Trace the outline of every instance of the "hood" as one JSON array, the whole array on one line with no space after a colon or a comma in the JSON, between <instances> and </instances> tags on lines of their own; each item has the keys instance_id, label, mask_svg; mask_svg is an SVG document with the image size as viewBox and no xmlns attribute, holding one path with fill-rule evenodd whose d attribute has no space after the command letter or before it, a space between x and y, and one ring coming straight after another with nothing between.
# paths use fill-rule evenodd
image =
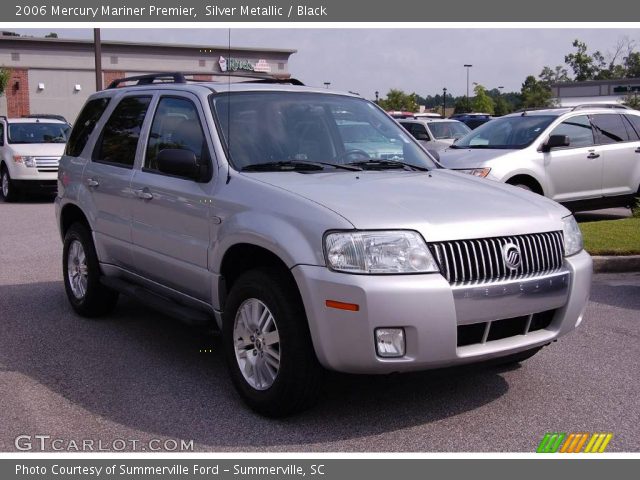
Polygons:
<instances>
[{"instance_id":1,"label":"hood","mask_svg":"<svg viewBox=\"0 0 640 480\"><path fill-rule=\"evenodd\" d=\"M441 164L447 168L455 169L464 168L474 168L483 167L485 162L499 158L510 154L517 150L493 149L448 148L439 152L439 159Z\"/></svg>"},{"instance_id":2,"label":"hood","mask_svg":"<svg viewBox=\"0 0 640 480\"><path fill-rule=\"evenodd\" d=\"M562 230L562 217L568 215L569 211L553 201L519 188L496 182L442 169L429 172L387 171L374 171L352 172L341 171L306 174L293 172L242 173L255 179L286 190L329 208L349 221L357 229L410 229L420 231L428 241L478 238Z\"/></svg>"},{"instance_id":3,"label":"hood","mask_svg":"<svg viewBox=\"0 0 640 480\"><path fill-rule=\"evenodd\" d=\"M66 144L62 143L46 143L42 144L9 144L14 155L29 156L61 157L64 152Z\"/></svg>"},{"instance_id":4,"label":"hood","mask_svg":"<svg viewBox=\"0 0 640 480\"><path fill-rule=\"evenodd\" d=\"M446 149L453 143L453 138L450 142L448 139L443 139L439 140L434 140L428 141L422 140L418 140L418 143L425 147L428 151L432 152L436 151L439 152Z\"/></svg>"}]
</instances>

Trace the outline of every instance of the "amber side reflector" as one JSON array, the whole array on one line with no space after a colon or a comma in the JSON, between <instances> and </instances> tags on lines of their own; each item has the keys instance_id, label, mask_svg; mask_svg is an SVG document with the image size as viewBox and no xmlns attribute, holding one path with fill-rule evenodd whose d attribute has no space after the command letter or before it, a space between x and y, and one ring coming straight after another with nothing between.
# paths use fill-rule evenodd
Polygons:
<instances>
[{"instance_id":1,"label":"amber side reflector","mask_svg":"<svg viewBox=\"0 0 640 480\"><path fill-rule=\"evenodd\" d=\"M334 308L343 310L354 311L359 311L359 305L355 304L347 303L331 300L326 300L326 306L330 308Z\"/></svg>"}]
</instances>

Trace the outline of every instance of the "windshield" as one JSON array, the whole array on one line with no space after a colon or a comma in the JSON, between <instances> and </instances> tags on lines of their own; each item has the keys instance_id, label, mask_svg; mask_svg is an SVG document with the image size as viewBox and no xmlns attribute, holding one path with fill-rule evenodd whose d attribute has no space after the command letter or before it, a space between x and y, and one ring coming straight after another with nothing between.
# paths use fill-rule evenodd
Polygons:
<instances>
[{"instance_id":1,"label":"windshield","mask_svg":"<svg viewBox=\"0 0 640 480\"><path fill-rule=\"evenodd\" d=\"M458 139L471 132L471 129L461 122L455 121L447 121L443 122L429 122L428 125L433 137L437 139Z\"/></svg>"},{"instance_id":2,"label":"windshield","mask_svg":"<svg viewBox=\"0 0 640 480\"><path fill-rule=\"evenodd\" d=\"M58 143L63 144L67 142L68 135L70 130L70 125L59 123L33 122L35 123L17 123L9 124L8 129L8 142L14 144L29 144Z\"/></svg>"},{"instance_id":3,"label":"windshield","mask_svg":"<svg viewBox=\"0 0 640 480\"><path fill-rule=\"evenodd\" d=\"M371 160L399 161L422 168L435 168L434 163L403 129L372 103L359 98L329 94L278 91L280 92L243 92L221 93L212 97L212 106L227 147L231 163L236 169L241 170L259 164L270 164L286 162L311 162L342 165Z\"/></svg>"},{"instance_id":4,"label":"windshield","mask_svg":"<svg viewBox=\"0 0 640 480\"><path fill-rule=\"evenodd\" d=\"M504 117L492 120L479 127L456 142L453 147L460 148L516 149L521 149L526 147L532 143L549 125L557 117L553 116L544 116L540 115L530 116L524 116Z\"/></svg>"}]
</instances>

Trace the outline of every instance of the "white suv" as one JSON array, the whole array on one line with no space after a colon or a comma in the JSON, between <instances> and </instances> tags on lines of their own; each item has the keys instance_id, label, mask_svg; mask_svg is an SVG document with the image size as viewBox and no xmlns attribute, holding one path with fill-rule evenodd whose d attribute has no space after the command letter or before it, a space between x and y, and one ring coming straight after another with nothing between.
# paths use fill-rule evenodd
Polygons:
<instances>
[{"instance_id":1,"label":"white suv","mask_svg":"<svg viewBox=\"0 0 640 480\"><path fill-rule=\"evenodd\" d=\"M0 117L0 174L1 182L0 194L5 201L14 201L20 192L38 192L55 194L57 186L57 176L59 160L64 151L70 127L66 121L50 116L14 118Z\"/></svg>"},{"instance_id":2,"label":"white suv","mask_svg":"<svg viewBox=\"0 0 640 480\"><path fill-rule=\"evenodd\" d=\"M640 191L640 112L618 105L582 105L572 108L559 108L519 112L495 119L478 128L459 140L448 149L439 153L439 160L445 167L518 186L530 190L564 204L574 211L613 206L630 206Z\"/></svg>"}]
</instances>

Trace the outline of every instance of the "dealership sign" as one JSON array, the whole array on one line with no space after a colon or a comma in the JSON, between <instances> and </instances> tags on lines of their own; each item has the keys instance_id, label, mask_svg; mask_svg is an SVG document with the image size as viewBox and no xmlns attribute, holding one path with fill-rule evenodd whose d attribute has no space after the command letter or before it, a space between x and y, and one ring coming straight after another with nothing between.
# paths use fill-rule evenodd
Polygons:
<instances>
[{"instance_id":1,"label":"dealership sign","mask_svg":"<svg viewBox=\"0 0 640 480\"><path fill-rule=\"evenodd\" d=\"M258 60L254 65L249 60L243 59L226 58L220 55L218 62L221 72L234 71L246 71L267 72L271 72L271 67L265 59Z\"/></svg>"}]
</instances>

